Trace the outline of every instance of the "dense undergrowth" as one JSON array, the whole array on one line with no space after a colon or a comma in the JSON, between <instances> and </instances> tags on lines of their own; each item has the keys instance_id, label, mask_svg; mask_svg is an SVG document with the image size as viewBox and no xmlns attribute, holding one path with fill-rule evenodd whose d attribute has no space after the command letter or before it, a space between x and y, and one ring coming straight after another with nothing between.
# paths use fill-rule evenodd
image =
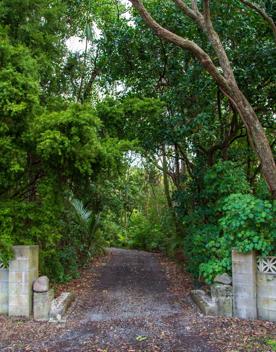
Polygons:
<instances>
[{"instance_id":1,"label":"dense undergrowth","mask_svg":"<svg viewBox=\"0 0 276 352\"><path fill-rule=\"evenodd\" d=\"M234 163L220 161L204 174L203 185L200 194L195 194L193 182L189 181L186 186L184 191L174 191L174 208L169 210L166 204L166 200L162 191L162 177L160 176L159 182L149 189L144 198L139 200L140 209L132 209L126 224L118 223L114 230L114 235L108 240L111 245L154 251L162 251L173 258L179 250L183 252L187 269L197 278L210 282L218 273L231 272L231 252L233 248L245 253L255 249L259 255L275 255L276 241L275 208L260 179L259 192L253 195L243 170L236 167ZM107 223L106 233L111 233ZM178 222L178 229L176 229L174 220ZM132 203L138 205L138 199ZM136 186L141 185L141 179ZM172 213L177 213L175 218Z\"/></svg>"}]
</instances>

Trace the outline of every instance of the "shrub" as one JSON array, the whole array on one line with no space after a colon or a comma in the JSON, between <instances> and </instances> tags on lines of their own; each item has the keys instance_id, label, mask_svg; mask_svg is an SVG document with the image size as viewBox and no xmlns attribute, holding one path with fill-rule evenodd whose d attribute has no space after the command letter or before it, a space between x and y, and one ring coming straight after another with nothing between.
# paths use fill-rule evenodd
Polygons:
<instances>
[{"instance_id":1,"label":"shrub","mask_svg":"<svg viewBox=\"0 0 276 352\"><path fill-rule=\"evenodd\" d=\"M239 251L245 253L256 249L262 255L267 255L276 249L276 236L275 213L271 202L259 199L250 194L232 194L223 201L222 209L223 215L219 222L222 229L225 243L234 247Z\"/></svg>"},{"instance_id":2,"label":"shrub","mask_svg":"<svg viewBox=\"0 0 276 352\"><path fill-rule=\"evenodd\" d=\"M275 210L270 202L259 199L250 194L231 194L222 201L221 211L222 215L218 222L220 230L219 235L214 239L210 241L206 244L209 259L199 265L200 273L207 282L211 282L215 275L227 271L231 271L231 252L232 248L236 248L239 252L244 253L255 250L261 255L275 254L276 242Z\"/></svg>"},{"instance_id":3,"label":"shrub","mask_svg":"<svg viewBox=\"0 0 276 352\"><path fill-rule=\"evenodd\" d=\"M151 222L149 218L148 218L139 211L134 211L130 219L130 226L128 227L127 234L126 243L128 247L138 249L143 249L151 251L156 250L161 250L164 239L164 235L160 223L155 223Z\"/></svg>"}]
</instances>

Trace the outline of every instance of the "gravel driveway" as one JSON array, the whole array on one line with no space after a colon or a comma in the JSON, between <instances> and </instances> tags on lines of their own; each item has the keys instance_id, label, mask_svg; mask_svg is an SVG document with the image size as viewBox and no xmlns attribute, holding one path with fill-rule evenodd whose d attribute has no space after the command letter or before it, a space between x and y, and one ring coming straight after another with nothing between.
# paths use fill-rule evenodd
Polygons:
<instances>
[{"instance_id":1,"label":"gravel driveway","mask_svg":"<svg viewBox=\"0 0 276 352\"><path fill-rule=\"evenodd\" d=\"M218 320L202 317L198 312L190 300L189 295L190 288L185 289L186 282L180 284L178 292L171 289L170 275L166 272L166 265L161 265L160 255L139 251L132 251L120 249L110 249L108 255L86 269L79 280L75 280L67 286L78 295L65 324L41 323L30 321L14 321L0 316L0 350L5 352L10 351L64 351L127 352L176 352L181 351L192 352L206 352L233 351L228 349L231 343L222 339L228 335L232 338L231 326L235 326L236 320L226 319ZM255 326L245 325L243 329L250 335ZM181 276L177 273L174 277L180 280ZM234 351L247 351L243 349L233 349ZM253 347L249 351L256 351ZM189 276L185 275L183 281ZM215 335L216 330L219 334Z\"/></svg>"}]
</instances>

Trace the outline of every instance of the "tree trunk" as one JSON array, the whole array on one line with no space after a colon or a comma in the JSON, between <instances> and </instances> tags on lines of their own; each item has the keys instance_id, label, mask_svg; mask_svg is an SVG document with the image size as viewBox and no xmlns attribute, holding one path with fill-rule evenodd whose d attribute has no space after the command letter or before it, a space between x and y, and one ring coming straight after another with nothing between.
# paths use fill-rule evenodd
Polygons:
<instances>
[{"instance_id":1,"label":"tree trunk","mask_svg":"<svg viewBox=\"0 0 276 352\"><path fill-rule=\"evenodd\" d=\"M268 185L272 195L272 199L276 199L276 168L275 163L270 145L266 136L263 128L255 112L250 104L238 87L234 91L234 98L231 98L241 117L246 127L248 133L249 141L252 147L255 151L258 157L261 162L262 173Z\"/></svg>"},{"instance_id":2,"label":"tree trunk","mask_svg":"<svg viewBox=\"0 0 276 352\"><path fill-rule=\"evenodd\" d=\"M180 189L181 182L180 165L179 155L178 146L179 145L175 144L175 175L175 183L178 190Z\"/></svg>"},{"instance_id":3,"label":"tree trunk","mask_svg":"<svg viewBox=\"0 0 276 352\"><path fill-rule=\"evenodd\" d=\"M164 144L162 147L162 158L163 178L164 192L166 197L169 210L171 214L173 223L174 223L175 229L177 235L181 235L182 233L182 227L180 222L178 221L171 197L170 190L168 172L168 165L166 157L166 149Z\"/></svg>"},{"instance_id":4,"label":"tree trunk","mask_svg":"<svg viewBox=\"0 0 276 352\"><path fill-rule=\"evenodd\" d=\"M168 166L167 164L165 146L162 146L162 163L163 179L164 191L167 201L168 208L173 211L172 200L171 200L169 183L168 174Z\"/></svg>"}]
</instances>

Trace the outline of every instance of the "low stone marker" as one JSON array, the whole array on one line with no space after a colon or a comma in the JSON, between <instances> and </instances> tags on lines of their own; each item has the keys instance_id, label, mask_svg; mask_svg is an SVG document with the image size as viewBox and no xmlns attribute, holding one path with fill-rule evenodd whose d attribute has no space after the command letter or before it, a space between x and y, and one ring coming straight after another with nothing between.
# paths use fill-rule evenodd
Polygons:
<instances>
[{"instance_id":1,"label":"low stone marker","mask_svg":"<svg viewBox=\"0 0 276 352\"><path fill-rule=\"evenodd\" d=\"M62 294L51 302L50 313L50 322L63 322L64 320L64 316L66 312L74 300L76 296L72 293L68 292L63 292Z\"/></svg>"},{"instance_id":2,"label":"low stone marker","mask_svg":"<svg viewBox=\"0 0 276 352\"><path fill-rule=\"evenodd\" d=\"M48 321L49 319L49 315L50 311L51 303L54 298L54 291L53 289L49 290L49 281L48 277L44 276L40 276L34 283L33 286L33 310L34 320L39 321Z\"/></svg>"},{"instance_id":3,"label":"low stone marker","mask_svg":"<svg viewBox=\"0 0 276 352\"><path fill-rule=\"evenodd\" d=\"M233 315L233 293L232 286L218 283L214 283L211 287L211 296L214 302L216 302L217 308L217 315L220 316L232 317ZM229 282L229 280L226 281Z\"/></svg>"},{"instance_id":4,"label":"low stone marker","mask_svg":"<svg viewBox=\"0 0 276 352\"><path fill-rule=\"evenodd\" d=\"M54 290L52 289L46 292L34 292L34 298L33 303L34 301L33 310L34 320L39 321L48 321L49 319L49 314L50 310L51 302L54 298Z\"/></svg>"},{"instance_id":5,"label":"low stone marker","mask_svg":"<svg viewBox=\"0 0 276 352\"><path fill-rule=\"evenodd\" d=\"M217 316L218 314L218 310L216 302L208 295L202 290L192 290L191 293L192 298L197 305L200 309L203 314L209 316Z\"/></svg>"},{"instance_id":6,"label":"low stone marker","mask_svg":"<svg viewBox=\"0 0 276 352\"><path fill-rule=\"evenodd\" d=\"M33 291L36 292L45 292L49 291L49 280L47 276L40 276L39 278L34 281L33 287Z\"/></svg>"}]
</instances>

